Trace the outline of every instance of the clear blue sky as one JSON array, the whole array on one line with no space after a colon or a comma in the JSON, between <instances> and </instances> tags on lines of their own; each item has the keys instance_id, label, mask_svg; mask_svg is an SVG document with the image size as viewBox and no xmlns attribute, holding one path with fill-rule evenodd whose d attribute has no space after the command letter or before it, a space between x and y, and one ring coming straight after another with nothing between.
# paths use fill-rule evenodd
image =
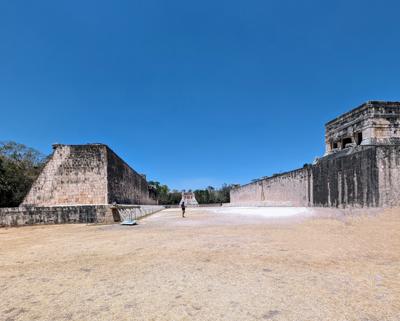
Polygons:
<instances>
[{"instance_id":1,"label":"clear blue sky","mask_svg":"<svg viewBox=\"0 0 400 321\"><path fill-rule=\"evenodd\" d=\"M51 143L76 144L98 142L107 144L135 169L174 188L185 189L230 183L245 183L254 178L300 167L324 152L324 123L367 100L400 100L400 1L339 0L331 1L314 0L182 1L169 0L119 1L82 0L54 1L33 1L1 0L0 8L0 140L13 140L33 147L45 153L51 153Z\"/></svg>"}]
</instances>

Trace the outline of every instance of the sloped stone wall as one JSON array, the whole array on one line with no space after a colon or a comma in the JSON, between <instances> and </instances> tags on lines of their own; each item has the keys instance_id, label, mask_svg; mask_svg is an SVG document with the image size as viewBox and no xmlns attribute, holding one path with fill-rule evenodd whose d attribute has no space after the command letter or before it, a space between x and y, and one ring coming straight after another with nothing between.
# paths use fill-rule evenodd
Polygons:
<instances>
[{"instance_id":1,"label":"sloped stone wall","mask_svg":"<svg viewBox=\"0 0 400 321\"><path fill-rule=\"evenodd\" d=\"M110 204L115 202L119 204L156 204L156 201L149 197L149 191L147 182L144 177L136 172L111 150L112 149L107 148L107 176L108 196L107 194L108 203Z\"/></svg>"},{"instance_id":2,"label":"sloped stone wall","mask_svg":"<svg viewBox=\"0 0 400 321\"><path fill-rule=\"evenodd\" d=\"M29 192L22 204L27 205L43 206L66 205L89 204L107 204L107 166L106 147L103 145L55 145L53 154Z\"/></svg>"},{"instance_id":3,"label":"sloped stone wall","mask_svg":"<svg viewBox=\"0 0 400 321\"><path fill-rule=\"evenodd\" d=\"M53 154L29 192L22 204L28 206L86 205L93 205L110 204L114 202L121 204L155 204L156 200L149 197L149 189L146 179L136 172L111 150L106 145L98 144L89 144L85 145L55 145Z\"/></svg>"}]
</instances>

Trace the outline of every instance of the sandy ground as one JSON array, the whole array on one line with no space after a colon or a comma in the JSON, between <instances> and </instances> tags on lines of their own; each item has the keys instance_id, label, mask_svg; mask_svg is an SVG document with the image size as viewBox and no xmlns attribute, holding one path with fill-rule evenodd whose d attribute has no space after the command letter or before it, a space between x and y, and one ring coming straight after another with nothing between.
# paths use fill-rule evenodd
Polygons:
<instances>
[{"instance_id":1,"label":"sandy ground","mask_svg":"<svg viewBox=\"0 0 400 321\"><path fill-rule=\"evenodd\" d=\"M306 209L265 209L188 209L187 218L181 219L179 210L167 210L141 220L139 227L113 226L61 225L0 229L0 320L203 320L260 320L319 321L354 320L367 321L400 320L400 210L389 210L381 214L333 218L331 214L321 213Z\"/></svg>"}]
</instances>

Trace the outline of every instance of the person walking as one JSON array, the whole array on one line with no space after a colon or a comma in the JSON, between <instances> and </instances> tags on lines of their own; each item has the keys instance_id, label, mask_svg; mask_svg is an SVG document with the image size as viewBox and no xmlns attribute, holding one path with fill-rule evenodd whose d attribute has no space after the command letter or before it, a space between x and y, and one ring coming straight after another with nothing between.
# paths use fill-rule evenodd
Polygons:
<instances>
[{"instance_id":1,"label":"person walking","mask_svg":"<svg viewBox=\"0 0 400 321\"><path fill-rule=\"evenodd\" d=\"M183 202L181 203L182 215L183 219L185 216L185 211L186 207L185 206L185 202Z\"/></svg>"}]
</instances>

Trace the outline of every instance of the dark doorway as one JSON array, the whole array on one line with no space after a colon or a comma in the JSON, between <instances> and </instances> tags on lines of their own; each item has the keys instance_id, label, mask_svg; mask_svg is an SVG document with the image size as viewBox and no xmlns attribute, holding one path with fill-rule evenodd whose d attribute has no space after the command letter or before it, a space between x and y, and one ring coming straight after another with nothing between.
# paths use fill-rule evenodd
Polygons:
<instances>
[{"instance_id":1,"label":"dark doorway","mask_svg":"<svg viewBox=\"0 0 400 321\"><path fill-rule=\"evenodd\" d=\"M347 144L351 144L352 143L352 139L350 138L344 138L342 141L342 149L343 149L345 148Z\"/></svg>"},{"instance_id":2,"label":"dark doorway","mask_svg":"<svg viewBox=\"0 0 400 321\"><path fill-rule=\"evenodd\" d=\"M363 139L362 132L358 132L360 133L357 133L356 137L356 141L357 145L360 145Z\"/></svg>"}]
</instances>

